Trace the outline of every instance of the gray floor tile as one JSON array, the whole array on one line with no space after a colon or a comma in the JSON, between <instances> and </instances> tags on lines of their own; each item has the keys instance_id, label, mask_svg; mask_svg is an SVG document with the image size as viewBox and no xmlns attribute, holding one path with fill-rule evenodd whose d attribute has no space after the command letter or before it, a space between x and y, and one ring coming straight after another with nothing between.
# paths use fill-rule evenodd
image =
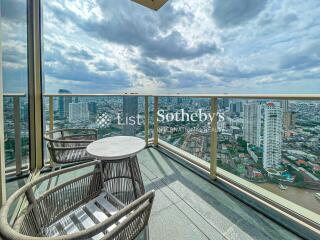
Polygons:
<instances>
[{"instance_id":1,"label":"gray floor tile","mask_svg":"<svg viewBox=\"0 0 320 240\"><path fill-rule=\"evenodd\" d=\"M184 214L175 206L173 205L151 216L149 224L150 230L150 240L176 240L180 239L187 240L199 240L208 239Z\"/></svg>"},{"instance_id":2,"label":"gray floor tile","mask_svg":"<svg viewBox=\"0 0 320 240\"><path fill-rule=\"evenodd\" d=\"M179 208L180 212L181 211L189 218L191 222L193 222L201 231L203 233L210 239L215 240L219 240L226 239L219 231L219 230L215 228L205 219L197 212L193 209L186 203L182 201L181 201L175 205Z\"/></svg>"}]
</instances>

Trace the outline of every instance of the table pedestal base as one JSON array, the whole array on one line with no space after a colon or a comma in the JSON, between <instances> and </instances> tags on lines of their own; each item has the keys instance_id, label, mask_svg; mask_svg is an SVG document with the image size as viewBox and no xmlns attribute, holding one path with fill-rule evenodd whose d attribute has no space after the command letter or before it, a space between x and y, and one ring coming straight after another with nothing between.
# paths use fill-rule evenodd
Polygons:
<instances>
[{"instance_id":1,"label":"table pedestal base","mask_svg":"<svg viewBox=\"0 0 320 240\"><path fill-rule=\"evenodd\" d=\"M115 196L126 205L130 203L141 196L145 193L144 185L142 179L138 161L136 156L128 158L119 160L105 161L101 160L103 170L104 178L104 183L106 191L109 192Z\"/></svg>"}]
</instances>

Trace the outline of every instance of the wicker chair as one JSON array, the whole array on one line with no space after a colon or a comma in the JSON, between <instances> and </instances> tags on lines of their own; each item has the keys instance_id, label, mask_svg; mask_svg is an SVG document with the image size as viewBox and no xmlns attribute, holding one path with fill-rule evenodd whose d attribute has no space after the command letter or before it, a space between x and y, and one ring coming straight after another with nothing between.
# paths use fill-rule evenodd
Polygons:
<instances>
[{"instance_id":1,"label":"wicker chair","mask_svg":"<svg viewBox=\"0 0 320 240\"><path fill-rule=\"evenodd\" d=\"M63 164L95 160L87 154L86 149L87 145L96 140L97 140L97 130L93 129L61 129L59 130L47 131L43 138L48 142L47 145L53 164Z\"/></svg>"},{"instance_id":2,"label":"wicker chair","mask_svg":"<svg viewBox=\"0 0 320 240\"><path fill-rule=\"evenodd\" d=\"M102 178L101 163L97 160L56 171L41 177L27 184L12 195L3 206L0 211L0 239L9 240L59 240L101 239L106 240L116 239L119 240L132 240L145 230L149 219L155 193L152 191L145 194L130 204L125 206L116 198L112 195L106 192L103 186ZM60 184L49 190L41 194L39 190L33 191L38 185L46 183L51 178L80 169L80 172L84 172L82 176ZM11 225L8 221L8 216L9 210L19 198L25 196L28 203L23 206L21 213ZM84 169L90 169L85 172Z\"/></svg>"}]
</instances>

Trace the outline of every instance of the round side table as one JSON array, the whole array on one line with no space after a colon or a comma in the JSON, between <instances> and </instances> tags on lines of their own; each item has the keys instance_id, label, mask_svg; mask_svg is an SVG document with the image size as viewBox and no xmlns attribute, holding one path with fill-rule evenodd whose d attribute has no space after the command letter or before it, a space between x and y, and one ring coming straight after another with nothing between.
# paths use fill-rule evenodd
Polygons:
<instances>
[{"instance_id":1,"label":"round side table","mask_svg":"<svg viewBox=\"0 0 320 240\"><path fill-rule=\"evenodd\" d=\"M145 193L144 186L137 158L137 153L144 149L146 145L144 140L136 137L126 136L118 136L114 137L103 138L92 143L87 146L87 153L101 161L104 177L104 182L106 191L110 192L125 204L129 204L136 199Z\"/></svg>"}]
</instances>

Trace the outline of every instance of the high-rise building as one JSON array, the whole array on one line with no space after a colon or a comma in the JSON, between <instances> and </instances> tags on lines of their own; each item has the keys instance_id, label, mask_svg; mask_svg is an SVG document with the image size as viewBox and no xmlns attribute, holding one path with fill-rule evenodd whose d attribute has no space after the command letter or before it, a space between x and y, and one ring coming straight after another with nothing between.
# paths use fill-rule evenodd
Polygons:
<instances>
[{"instance_id":1,"label":"high-rise building","mask_svg":"<svg viewBox=\"0 0 320 240\"><path fill-rule=\"evenodd\" d=\"M86 102L79 102L77 103L69 103L69 122L77 122L88 121L89 119L89 114L88 103Z\"/></svg>"},{"instance_id":2,"label":"high-rise building","mask_svg":"<svg viewBox=\"0 0 320 240\"><path fill-rule=\"evenodd\" d=\"M244 105L244 123L243 127L244 135L244 140L251 144L255 145L256 146L260 146L261 125L261 106L257 103L249 103Z\"/></svg>"},{"instance_id":3,"label":"high-rise building","mask_svg":"<svg viewBox=\"0 0 320 240\"><path fill-rule=\"evenodd\" d=\"M283 112L283 128L286 130L290 129L295 127L296 121L296 113L292 112Z\"/></svg>"},{"instance_id":4,"label":"high-rise building","mask_svg":"<svg viewBox=\"0 0 320 240\"><path fill-rule=\"evenodd\" d=\"M265 105L264 118L264 137L263 160L263 166L265 169L272 168L274 169L278 167L281 161L281 156L282 134L282 109L278 103L269 102Z\"/></svg>"},{"instance_id":5,"label":"high-rise building","mask_svg":"<svg viewBox=\"0 0 320 240\"><path fill-rule=\"evenodd\" d=\"M223 98L222 101L222 106L224 109L230 106L229 105L230 102L228 98Z\"/></svg>"},{"instance_id":6,"label":"high-rise building","mask_svg":"<svg viewBox=\"0 0 320 240\"><path fill-rule=\"evenodd\" d=\"M243 112L243 103L240 101L236 101L238 102L232 102L229 104L230 112L231 114L235 114L240 115L241 112Z\"/></svg>"},{"instance_id":7,"label":"high-rise building","mask_svg":"<svg viewBox=\"0 0 320 240\"><path fill-rule=\"evenodd\" d=\"M90 113L94 115L97 113L97 106L96 102L88 102L88 108Z\"/></svg>"},{"instance_id":8,"label":"high-rise building","mask_svg":"<svg viewBox=\"0 0 320 240\"><path fill-rule=\"evenodd\" d=\"M229 107L230 102L228 98L219 98L218 101L218 105L220 109L227 109L225 108Z\"/></svg>"},{"instance_id":9,"label":"high-rise building","mask_svg":"<svg viewBox=\"0 0 320 240\"><path fill-rule=\"evenodd\" d=\"M22 120L25 122L27 122L29 117L29 109L28 102L24 102L22 106Z\"/></svg>"},{"instance_id":10,"label":"high-rise building","mask_svg":"<svg viewBox=\"0 0 320 240\"><path fill-rule=\"evenodd\" d=\"M289 104L288 100L282 100L280 103L280 107L282 108L282 112L284 113L289 111Z\"/></svg>"},{"instance_id":11,"label":"high-rise building","mask_svg":"<svg viewBox=\"0 0 320 240\"><path fill-rule=\"evenodd\" d=\"M296 114L294 112L290 111L289 110L289 105L288 100L283 100L279 103L282 105L280 105L282 109L283 113L283 127L286 131L287 130L291 128L294 128L296 123Z\"/></svg>"},{"instance_id":12,"label":"high-rise building","mask_svg":"<svg viewBox=\"0 0 320 240\"><path fill-rule=\"evenodd\" d=\"M66 118L69 116L69 105L72 101L72 98L70 97L59 97L59 101L58 99L59 105L59 116L61 119ZM61 94L71 94L71 92L67 90L63 89L59 89L58 93Z\"/></svg>"},{"instance_id":13,"label":"high-rise building","mask_svg":"<svg viewBox=\"0 0 320 240\"><path fill-rule=\"evenodd\" d=\"M127 120L131 118L137 120L138 110L138 97L136 96L124 96L123 99L123 117L124 121L123 132L124 135L134 136L137 132L138 125L136 120L134 124L133 123L133 122Z\"/></svg>"}]
</instances>

